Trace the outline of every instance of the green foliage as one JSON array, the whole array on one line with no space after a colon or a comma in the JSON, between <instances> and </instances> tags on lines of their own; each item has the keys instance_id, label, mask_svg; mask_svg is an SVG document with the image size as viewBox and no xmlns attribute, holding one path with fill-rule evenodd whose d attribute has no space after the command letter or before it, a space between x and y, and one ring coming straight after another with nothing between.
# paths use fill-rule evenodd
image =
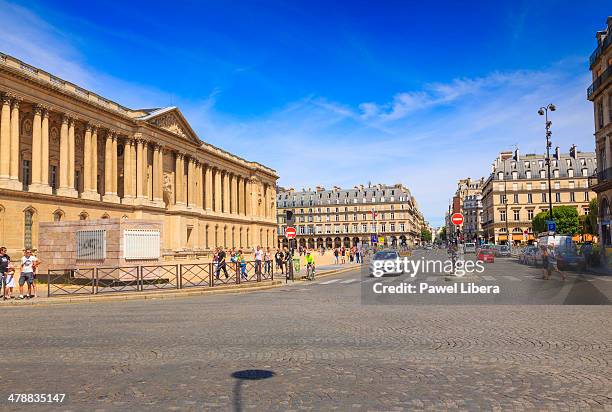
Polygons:
<instances>
[{"instance_id":1,"label":"green foliage","mask_svg":"<svg viewBox=\"0 0 612 412\"><path fill-rule=\"evenodd\" d=\"M443 227L439 235L441 240L446 241L447 237L447 232L446 227Z\"/></svg>"},{"instance_id":2,"label":"green foliage","mask_svg":"<svg viewBox=\"0 0 612 412\"><path fill-rule=\"evenodd\" d=\"M584 232L593 235L598 235L597 219L598 213L598 203L596 197L589 202L589 213L585 216L584 227Z\"/></svg>"},{"instance_id":3,"label":"green foliage","mask_svg":"<svg viewBox=\"0 0 612 412\"><path fill-rule=\"evenodd\" d=\"M432 240L432 235L430 231L424 228L422 228L421 231L421 240L429 242Z\"/></svg>"},{"instance_id":4,"label":"green foliage","mask_svg":"<svg viewBox=\"0 0 612 412\"><path fill-rule=\"evenodd\" d=\"M579 233L581 228L577 210L574 206L558 206L553 208L553 219L555 220L558 234L573 235ZM547 230L546 220L548 220L549 216L548 212L540 212L532 219L532 227L535 234L548 231Z\"/></svg>"}]
</instances>

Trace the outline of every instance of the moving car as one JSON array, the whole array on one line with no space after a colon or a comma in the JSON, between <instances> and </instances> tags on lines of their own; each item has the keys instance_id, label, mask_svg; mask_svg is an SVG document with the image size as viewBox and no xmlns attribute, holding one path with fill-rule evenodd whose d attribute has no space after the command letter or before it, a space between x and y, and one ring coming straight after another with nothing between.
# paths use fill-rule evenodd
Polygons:
<instances>
[{"instance_id":1,"label":"moving car","mask_svg":"<svg viewBox=\"0 0 612 412\"><path fill-rule=\"evenodd\" d=\"M577 254L574 250L570 249L559 249L557 252L557 265L559 270L576 269L580 270L584 270L585 266L585 259L583 255Z\"/></svg>"},{"instance_id":2,"label":"moving car","mask_svg":"<svg viewBox=\"0 0 612 412\"><path fill-rule=\"evenodd\" d=\"M464 253L476 253L476 244L474 243L465 243L464 248Z\"/></svg>"},{"instance_id":3,"label":"moving car","mask_svg":"<svg viewBox=\"0 0 612 412\"><path fill-rule=\"evenodd\" d=\"M494 263L494 252L490 249L486 249L484 250L480 250L480 251L477 256L477 260L482 261L486 263Z\"/></svg>"},{"instance_id":4,"label":"moving car","mask_svg":"<svg viewBox=\"0 0 612 412\"><path fill-rule=\"evenodd\" d=\"M507 257L511 255L510 247L507 245L498 245L495 249L495 256L502 257Z\"/></svg>"},{"instance_id":5,"label":"moving car","mask_svg":"<svg viewBox=\"0 0 612 412\"><path fill-rule=\"evenodd\" d=\"M375 253L372 258L369 269L369 276L374 277L379 277L389 275L401 275L403 272L400 267L396 263L400 257L397 251L393 250L382 250ZM391 270L385 269L385 264L390 265L386 262L393 262L393 267Z\"/></svg>"}]
</instances>

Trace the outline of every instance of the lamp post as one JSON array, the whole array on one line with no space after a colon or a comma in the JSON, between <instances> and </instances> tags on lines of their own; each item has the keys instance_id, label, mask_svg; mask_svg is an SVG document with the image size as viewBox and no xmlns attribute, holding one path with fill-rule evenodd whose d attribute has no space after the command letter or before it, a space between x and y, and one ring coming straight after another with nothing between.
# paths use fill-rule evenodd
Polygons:
<instances>
[{"instance_id":1,"label":"lamp post","mask_svg":"<svg viewBox=\"0 0 612 412\"><path fill-rule=\"evenodd\" d=\"M548 120L548 112L551 111L552 112L556 110L556 106L551 103L546 106L542 107L538 110L538 114L545 117L546 143L546 150L547 156L546 158L547 168L549 207L549 220L553 221L552 198L551 179L550 152L551 142L550 138L552 133L550 130L552 122Z\"/></svg>"}]
</instances>

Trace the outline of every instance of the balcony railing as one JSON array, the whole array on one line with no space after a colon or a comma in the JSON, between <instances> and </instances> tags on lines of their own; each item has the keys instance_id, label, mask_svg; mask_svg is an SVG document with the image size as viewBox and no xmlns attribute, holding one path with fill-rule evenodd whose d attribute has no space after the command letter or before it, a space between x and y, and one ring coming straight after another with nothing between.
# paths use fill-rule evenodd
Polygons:
<instances>
[{"instance_id":1,"label":"balcony railing","mask_svg":"<svg viewBox=\"0 0 612 412\"><path fill-rule=\"evenodd\" d=\"M612 182L612 168L607 168L592 175L588 177L588 183L590 188L597 185L608 182Z\"/></svg>"},{"instance_id":2,"label":"balcony railing","mask_svg":"<svg viewBox=\"0 0 612 412\"><path fill-rule=\"evenodd\" d=\"M602 42L595 50L591 55L589 59L589 64L591 68L595 62L604 52L611 43L612 45L612 33L608 33L608 34Z\"/></svg>"},{"instance_id":3,"label":"balcony railing","mask_svg":"<svg viewBox=\"0 0 612 412\"><path fill-rule=\"evenodd\" d=\"M587 90L587 100L591 100L594 95L609 78L612 77L612 65L607 67L605 71L598 77L595 80L589 87Z\"/></svg>"}]
</instances>

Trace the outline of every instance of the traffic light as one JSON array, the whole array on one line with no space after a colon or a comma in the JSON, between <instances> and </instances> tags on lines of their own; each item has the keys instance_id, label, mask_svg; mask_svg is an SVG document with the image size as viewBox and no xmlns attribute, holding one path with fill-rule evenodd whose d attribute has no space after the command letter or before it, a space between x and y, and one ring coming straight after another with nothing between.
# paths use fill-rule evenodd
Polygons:
<instances>
[{"instance_id":1,"label":"traffic light","mask_svg":"<svg viewBox=\"0 0 612 412\"><path fill-rule=\"evenodd\" d=\"M286 224L289 226L293 226L295 223L295 217L293 211L290 210L286 210Z\"/></svg>"}]
</instances>

